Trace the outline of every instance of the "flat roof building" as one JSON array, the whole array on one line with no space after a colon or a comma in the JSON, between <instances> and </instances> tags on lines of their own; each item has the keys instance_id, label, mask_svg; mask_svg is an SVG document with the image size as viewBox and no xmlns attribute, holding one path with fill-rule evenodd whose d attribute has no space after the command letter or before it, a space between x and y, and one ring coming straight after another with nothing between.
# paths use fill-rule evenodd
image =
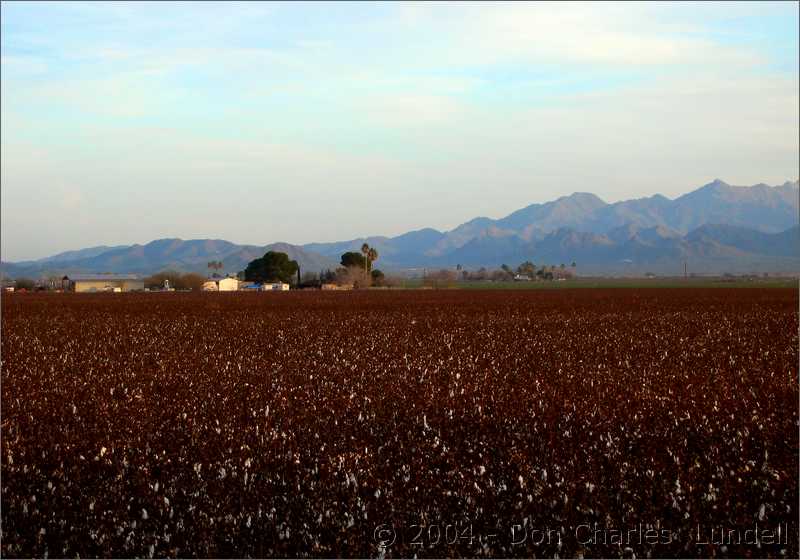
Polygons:
<instances>
[{"instance_id":1,"label":"flat roof building","mask_svg":"<svg viewBox=\"0 0 800 560\"><path fill-rule=\"evenodd\" d=\"M78 293L85 292L124 292L144 290L144 280L133 274L69 274L62 277L62 285L63 289L73 291Z\"/></svg>"}]
</instances>

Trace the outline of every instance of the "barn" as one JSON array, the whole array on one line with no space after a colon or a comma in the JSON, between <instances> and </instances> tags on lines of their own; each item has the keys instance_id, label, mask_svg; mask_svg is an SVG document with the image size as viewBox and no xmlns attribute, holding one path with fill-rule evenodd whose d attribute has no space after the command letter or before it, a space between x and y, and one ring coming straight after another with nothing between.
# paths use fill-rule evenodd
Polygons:
<instances>
[{"instance_id":1,"label":"barn","mask_svg":"<svg viewBox=\"0 0 800 560\"><path fill-rule=\"evenodd\" d=\"M139 291L144 290L144 280L133 274L72 274L62 277L62 285L64 289L80 293L83 292L122 292Z\"/></svg>"}]
</instances>

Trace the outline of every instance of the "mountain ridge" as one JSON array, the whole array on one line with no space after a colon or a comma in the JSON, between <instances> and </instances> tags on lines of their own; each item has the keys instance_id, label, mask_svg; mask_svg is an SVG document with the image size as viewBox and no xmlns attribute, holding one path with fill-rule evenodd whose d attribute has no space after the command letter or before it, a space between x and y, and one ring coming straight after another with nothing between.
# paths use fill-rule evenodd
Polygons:
<instances>
[{"instance_id":1,"label":"mountain ridge","mask_svg":"<svg viewBox=\"0 0 800 560\"><path fill-rule=\"evenodd\" d=\"M436 231L435 240L415 247L404 246L401 251L394 244L395 237L367 237L331 244L322 243L306 244L306 248L333 257L345 247L357 249L362 242L379 244L386 258L382 261L396 267L435 266L439 264L477 265L475 256L480 255L486 265L498 265L501 259L519 255L536 256L535 244L562 228L603 236L623 227L634 226L640 229L661 228L660 232L673 232L672 236L685 236L695 229L708 224L725 224L767 233L777 234L788 230L798 224L800 189L797 181L771 187L762 183L748 187L731 186L719 178L701 187L674 199L658 194L646 197L607 203L592 193L576 192L549 202L532 204L500 218L479 217L471 219L448 231ZM599 237L594 240L599 245L606 243ZM786 263L796 268L797 263ZM665 247L663 239L658 245Z\"/></svg>"},{"instance_id":2,"label":"mountain ridge","mask_svg":"<svg viewBox=\"0 0 800 560\"><path fill-rule=\"evenodd\" d=\"M428 227L394 236L367 236L344 241L302 244L276 243L265 245L241 245L220 239L158 239L142 245L99 246L65 252L34 261L0 264L7 274L36 274L48 271L149 273L168 268L206 273L208 260L221 260L229 273L243 269L249 261L269 250L282 250L298 261L305 272L337 267L341 253L359 250L364 242L379 250L379 267L389 270L444 266L496 266L529 260L552 263L582 261L582 270L598 273L629 272L632 268L655 271L683 268L681 264L692 259L707 272L735 271L748 269L800 271L799 188L797 181L771 187L762 183L748 187L734 186L717 179L672 200L660 194L610 203L589 192L576 192L549 202L532 204L496 219L484 216L473 218L446 232Z\"/></svg>"}]
</instances>

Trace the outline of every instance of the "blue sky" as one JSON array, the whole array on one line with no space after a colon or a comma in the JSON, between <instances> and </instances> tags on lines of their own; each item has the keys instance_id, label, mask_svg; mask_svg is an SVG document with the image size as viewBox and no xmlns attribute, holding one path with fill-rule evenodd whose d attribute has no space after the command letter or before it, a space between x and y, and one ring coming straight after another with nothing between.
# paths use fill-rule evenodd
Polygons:
<instances>
[{"instance_id":1,"label":"blue sky","mask_svg":"<svg viewBox=\"0 0 800 560\"><path fill-rule=\"evenodd\" d=\"M1 117L2 259L20 260L91 245L145 242L158 237L221 238L243 243L332 241L372 234L392 235L427 226L448 229L479 215L499 217L526 205L588 190L609 201L660 194L674 197L719 177L733 184L776 183L798 179L798 3L441 3L41 3L3 2L2 7Z\"/></svg>"}]
</instances>

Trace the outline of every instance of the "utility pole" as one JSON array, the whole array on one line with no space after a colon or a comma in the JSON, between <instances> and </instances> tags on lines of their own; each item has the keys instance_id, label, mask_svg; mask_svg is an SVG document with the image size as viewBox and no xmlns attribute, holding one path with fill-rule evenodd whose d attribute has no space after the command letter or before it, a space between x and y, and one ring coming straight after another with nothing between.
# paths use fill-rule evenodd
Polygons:
<instances>
[{"instance_id":1,"label":"utility pole","mask_svg":"<svg viewBox=\"0 0 800 560\"><path fill-rule=\"evenodd\" d=\"M684 264L684 278L687 279L688 279L688 273L687 262L685 259Z\"/></svg>"}]
</instances>

